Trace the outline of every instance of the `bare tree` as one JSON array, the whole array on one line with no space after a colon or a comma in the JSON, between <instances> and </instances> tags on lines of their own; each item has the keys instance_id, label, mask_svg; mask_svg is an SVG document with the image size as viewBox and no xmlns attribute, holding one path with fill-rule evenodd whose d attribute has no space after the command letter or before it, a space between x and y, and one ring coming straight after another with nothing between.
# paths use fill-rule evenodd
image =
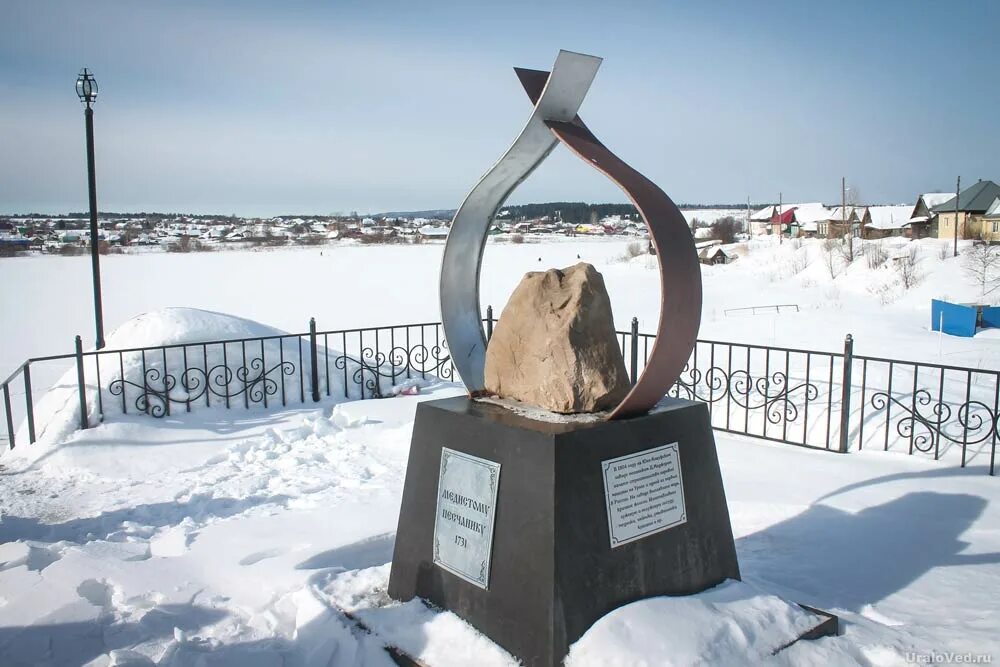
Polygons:
<instances>
[{"instance_id":1,"label":"bare tree","mask_svg":"<svg viewBox=\"0 0 1000 667\"><path fill-rule=\"evenodd\" d=\"M987 295L1000 288L1000 246L993 246L986 244L976 244L962 252L962 265L963 271L972 283L980 289L980 300L984 300Z\"/></svg>"},{"instance_id":2,"label":"bare tree","mask_svg":"<svg viewBox=\"0 0 1000 667\"><path fill-rule=\"evenodd\" d=\"M847 185L846 200L847 205L855 207L860 206L861 200L861 190L856 184Z\"/></svg>"},{"instance_id":3,"label":"bare tree","mask_svg":"<svg viewBox=\"0 0 1000 667\"><path fill-rule=\"evenodd\" d=\"M858 255L854 238L853 222L847 225L845 242L841 247L841 254L846 264L850 265L854 262ZM846 187L845 200L845 204L853 209L856 209L861 206L861 189L855 184Z\"/></svg>"},{"instance_id":4,"label":"bare tree","mask_svg":"<svg viewBox=\"0 0 1000 667\"><path fill-rule=\"evenodd\" d=\"M863 246L863 252L867 261L868 268L873 270L879 268L885 264L888 258L888 255L884 248L881 240L874 243L868 243Z\"/></svg>"},{"instance_id":5,"label":"bare tree","mask_svg":"<svg viewBox=\"0 0 1000 667\"><path fill-rule=\"evenodd\" d=\"M808 267L809 263L808 248L797 248L784 265L787 270L789 275L796 275L802 272Z\"/></svg>"},{"instance_id":6,"label":"bare tree","mask_svg":"<svg viewBox=\"0 0 1000 667\"><path fill-rule=\"evenodd\" d=\"M918 248L915 244L911 243L907 250L900 256L895 259L895 269L898 276L903 287L907 290L920 283L923 279L923 274L919 267L919 261Z\"/></svg>"},{"instance_id":7,"label":"bare tree","mask_svg":"<svg viewBox=\"0 0 1000 667\"><path fill-rule=\"evenodd\" d=\"M836 249L844 263L849 266L856 260L860 253L859 248L859 244L853 235L853 231L848 229L844 239L837 243Z\"/></svg>"},{"instance_id":8,"label":"bare tree","mask_svg":"<svg viewBox=\"0 0 1000 667\"><path fill-rule=\"evenodd\" d=\"M835 239L825 239L822 245L824 263L828 269L831 279L835 279L838 273L841 261L841 254L840 247L842 243Z\"/></svg>"},{"instance_id":9,"label":"bare tree","mask_svg":"<svg viewBox=\"0 0 1000 667\"><path fill-rule=\"evenodd\" d=\"M738 230L738 224L734 217L730 216L725 216L717 220L711 224L712 237L719 240L724 244L734 243L736 234Z\"/></svg>"}]
</instances>

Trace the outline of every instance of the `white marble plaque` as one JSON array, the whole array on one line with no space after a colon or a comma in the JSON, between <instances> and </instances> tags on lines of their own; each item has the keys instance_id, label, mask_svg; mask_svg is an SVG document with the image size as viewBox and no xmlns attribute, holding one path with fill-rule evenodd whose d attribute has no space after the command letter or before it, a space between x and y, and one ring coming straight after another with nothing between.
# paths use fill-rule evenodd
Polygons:
<instances>
[{"instance_id":1,"label":"white marble plaque","mask_svg":"<svg viewBox=\"0 0 1000 667\"><path fill-rule=\"evenodd\" d=\"M611 547L617 547L682 524L686 521L686 511L678 447L678 442L608 460L602 461L602 465Z\"/></svg>"},{"instance_id":2,"label":"white marble plaque","mask_svg":"<svg viewBox=\"0 0 1000 667\"><path fill-rule=\"evenodd\" d=\"M433 563L483 589L488 589L496 502L499 482L500 464L447 448L442 449L434 533Z\"/></svg>"}]
</instances>

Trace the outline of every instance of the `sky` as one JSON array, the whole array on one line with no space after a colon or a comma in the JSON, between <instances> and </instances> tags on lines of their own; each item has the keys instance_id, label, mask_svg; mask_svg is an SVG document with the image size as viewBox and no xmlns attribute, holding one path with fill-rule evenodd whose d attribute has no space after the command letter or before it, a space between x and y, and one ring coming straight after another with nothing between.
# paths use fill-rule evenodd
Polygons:
<instances>
[{"instance_id":1,"label":"sky","mask_svg":"<svg viewBox=\"0 0 1000 667\"><path fill-rule=\"evenodd\" d=\"M87 207L84 113L73 87L80 67L91 68L101 88L95 108L98 201L101 210L211 213L243 215L320 214L454 208L520 132L532 109L511 68L549 69L560 48L601 56L604 61L579 114L614 153L654 181L678 203L700 204L786 201L839 201L842 176L865 203L912 203L921 192L954 190L955 181L1000 180L1000 2L965 0L951 3L893 0L874 2L618 2L331 0L325 2L73 0L1 0L0 22L0 213L84 211ZM621 191L561 147L513 193L508 203L556 201L622 202Z\"/></svg>"}]
</instances>

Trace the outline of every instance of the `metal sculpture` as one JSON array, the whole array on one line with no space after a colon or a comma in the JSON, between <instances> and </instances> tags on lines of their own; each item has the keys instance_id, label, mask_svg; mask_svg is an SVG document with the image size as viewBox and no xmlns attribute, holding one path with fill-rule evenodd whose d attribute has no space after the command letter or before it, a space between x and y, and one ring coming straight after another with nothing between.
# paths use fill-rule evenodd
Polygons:
<instances>
[{"instance_id":1,"label":"metal sculpture","mask_svg":"<svg viewBox=\"0 0 1000 667\"><path fill-rule=\"evenodd\" d=\"M695 344L700 321L702 297L701 276L692 235L679 209L663 191L608 150L576 115L601 63L601 58L561 50L551 72L514 68L534 107L532 116L510 148L471 191L455 214L445 248L441 277L442 323L454 363L471 396L484 394L484 370L487 341L482 328L479 300L479 275L488 232L496 213L511 193L560 143L616 183L638 210L649 231L659 265L661 306L656 338L642 374L622 402L609 413L609 420L645 413L659 401L679 377Z\"/></svg>"}]
</instances>

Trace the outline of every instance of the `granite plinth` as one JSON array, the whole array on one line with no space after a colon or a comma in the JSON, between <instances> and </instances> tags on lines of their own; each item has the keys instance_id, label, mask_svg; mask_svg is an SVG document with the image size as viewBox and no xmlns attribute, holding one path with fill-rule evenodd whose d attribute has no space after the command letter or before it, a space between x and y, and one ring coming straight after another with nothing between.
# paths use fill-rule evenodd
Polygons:
<instances>
[{"instance_id":1,"label":"granite plinth","mask_svg":"<svg viewBox=\"0 0 1000 667\"><path fill-rule=\"evenodd\" d=\"M416 414L388 591L398 601L419 597L456 613L528 665L560 665L569 648L594 622L617 607L651 596L693 594L740 575L728 510L707 407L701 403L669 398L652 413L630 419L592 423L544 422L521 416L499 406L459 397L420 403ZM434 563L435 520L440 510L439 479L444 448L499 464L498 492L491 517L493 533L485 587L470 582ZM680 469L683 521L675 505L658 527L649 511L639 532L654 531L613 546L608 501L608 462L675 444L667 449ZM461 497L471 511L483 503L445 491L446 498ZM655 499L668 496L666 480L655 489Z\"/></svg>"}]
</instances>

